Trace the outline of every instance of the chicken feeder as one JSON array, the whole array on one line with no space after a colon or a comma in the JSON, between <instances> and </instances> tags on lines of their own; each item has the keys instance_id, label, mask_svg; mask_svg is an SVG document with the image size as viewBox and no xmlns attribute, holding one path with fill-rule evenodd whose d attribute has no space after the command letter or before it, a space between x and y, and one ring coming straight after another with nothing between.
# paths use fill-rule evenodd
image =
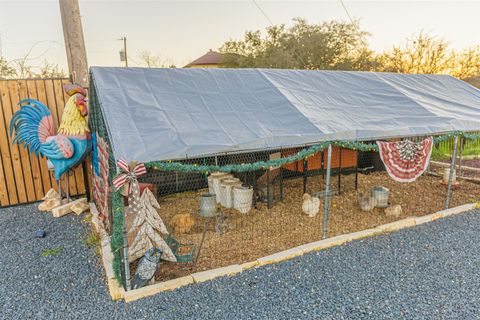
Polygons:
<instances>
[{"instance_id":1,"label":"chicken feeder","mask_svg":"<svg viewBox=\"0 0 480 320\"><path fill-rule=\"evenodd\" d=\"M386 188L382 186L374 186L372 190L372 195L376 202L376 207L381 208L387 208L389 205L388 201L389 197L389 189Z\"/></svg>"},{"instance_id":2,"label":"chicken feeder","mask_svg":"<svg viewBox=\"0 0 480 320\"><path fill-rule=\"evenodd\" d=\"M216 195L213 193L205 193L207 194L202 194L200 197L200 206L198 214L203 217L208 217L206 218L214 217L217 213Z\"/></svg>"}]
</instances>

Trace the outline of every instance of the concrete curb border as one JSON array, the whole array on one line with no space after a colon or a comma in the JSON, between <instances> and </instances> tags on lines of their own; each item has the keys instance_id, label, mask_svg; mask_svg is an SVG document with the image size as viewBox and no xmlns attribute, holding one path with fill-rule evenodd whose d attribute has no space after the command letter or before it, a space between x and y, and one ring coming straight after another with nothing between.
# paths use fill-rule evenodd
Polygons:
<instances>
[{"instance_id":1,"label":"concrete curb border","mask_svg":"<svg viewBox=\"0 0 480 320\"><path fill-rule=\"evenodd\" d=\"M92 221L101 239L101 245L102 259L108 282L108 286L110 294L113 300L123 299L127 302L135 301L141 298L154 295L160 292L176 289L186 285L208 281L220 277L234 275L250 269L270 264L286 261L309 252L317 251L342 245L349 242L388 233L434 221L439 219L469 211L480 207L480 203L471 203L440 211L425 216L415 217L408 217L404 219L372 228L352 233L341 235L302 245L260 258L254 261L244 263L240 265L237 264L196 273L175 279L161 282L138 289L132 290L125 292L123 288L119 286L114 277L112 264L113 260L113 256L110 246L110 238L98 221L98 211L92 202L91 205Z\"/></svg>"},{"instance_id":2,"label":"concrete curb border","mask_svg":"<svg viewBox=\"0 0 480 320\"><path fill-rule=\"evenodd\" d=\"M99 235L100 239L102 262L106 274L108 289L111 297L113 301L119 300L124 298L125 293L124 288L119 285L115 278L113 268L113 254L111 250L111 238L105 230L103 226L98 219L98 211L94 203L90 203L90 211L92 215L92 223L94 226L96 231Z\"/></svg>"}]
</instances>

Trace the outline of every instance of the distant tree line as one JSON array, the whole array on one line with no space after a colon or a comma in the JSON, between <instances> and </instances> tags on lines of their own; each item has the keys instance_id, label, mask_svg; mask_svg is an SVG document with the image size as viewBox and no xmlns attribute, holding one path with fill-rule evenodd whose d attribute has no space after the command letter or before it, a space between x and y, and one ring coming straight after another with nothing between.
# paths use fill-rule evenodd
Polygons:
<instances>
[{"instance_id":1,"label":"distant tree line","mask_svg":"<svg viewBox=\"0 0 480 320\"><path fill-rule=\"evenodd\" d=\"M67 72L59 67L58 64L48 62L47 60L44 60L42 64L38 66L31 64L31 60L29 60L28 55L20 59L8 61L3 57L0 56L0 79L36 78L48 78L67 77ZM151 68L154 67L175 68L175 66L171 60L162 58L158 55L153 54L147 50L143 50L138 55L134 62L138 65Z\"/></svg>"},{"instance_id":2,"label":"distant tree line","mask_svg":"<svg viewBox=\"0 0 480 320\"><path fill-rule=\"evenodd\" d=\"M45 59L42 64L38 66L30 64L28 59L26 58L19 59L8 61L3 57L0 56L0 79L27 78L56 78L67 77L67 73L56 64L54 63L50 63Z\"/></svg>"},{"instance_id":3,"label":"distant tree line","mask_svg":"<svg viewBox=\"0 0 480 320\"><path fill-rule=\"evenodd\" d=\"M267 28L265 34L260 31L247 31L242 40L231 40L224 43L219 51L225 54L224 63L226 67L313 69L320 70L342 70L379 71L403 73L447 74L463 79L473 76L480 75L480 45L459 51L452 49L444 39L435 37L422 32L385 52L375 52L369 48L368 41L369 33L361 29L358 22L350 23L338 21L323 22L318 24L310 24L305 19L295 18L292 26L288 28L283 24Z\"/></svg>"},{"instance_id":4,"label":"distant tree line","mask_svg":"<svg viewBox=\"0 0 480 320\"><path fill-rule=\"evenodd\" d=\"M225 67L248 68L283 68L296 69L378 71L402 73L447 74L463 79L480 75L480 45L458 51L451 48L446 40L422 32L384 52L376 52L370 49L368 41L370 34L362 29L358 21L353 22L331 21L314 24L308 23L305 19L295 18L292 26L287 28L284 24L268 27L264 33L259 30L246 32L242 40L228 40L221 46L220 51L225 54L223 63ZM9 61L0 56L0 78L33 78L66 77L67 73L56 64L45 61L39 66L30 65L28 55L23 58ZM175 67L172 61L153 54L148 49L139 53L135 64L148 67Z\"/></svg>"}]
</instances>

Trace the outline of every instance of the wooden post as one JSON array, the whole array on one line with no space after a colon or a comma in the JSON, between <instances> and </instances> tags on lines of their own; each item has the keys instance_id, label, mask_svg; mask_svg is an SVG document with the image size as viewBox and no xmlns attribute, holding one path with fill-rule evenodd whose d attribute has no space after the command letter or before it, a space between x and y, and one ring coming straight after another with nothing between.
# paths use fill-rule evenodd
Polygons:
<instances>
[{"instance_id":1,"label":"wooden post","mask_svg":"<svg viewBox=\"0 0 480 320\"><path fill-rule=\"evenodd\" d=\"M78 83L84 87L88 87L88 67L85 46L78 0L59 0L63 31L69 71L70 76Z\"/></svg>"}]
</instances>

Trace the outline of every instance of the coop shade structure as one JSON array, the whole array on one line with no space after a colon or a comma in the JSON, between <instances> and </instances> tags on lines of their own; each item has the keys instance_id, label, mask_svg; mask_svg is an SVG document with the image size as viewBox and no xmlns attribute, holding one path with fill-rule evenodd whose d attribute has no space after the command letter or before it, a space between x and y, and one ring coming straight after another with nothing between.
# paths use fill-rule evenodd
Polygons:
<instances>
[{"instance_id":1,"label":"coop shade structure","mask_svg":"<svg viewBox=\"0 0 480 320\"><path fill-rule=\"evenodd\" d=\"M390 177L396 181L401 182L414 182L427 168L429 163L433 145L433 138L430 137L418 143L408 140L393 142L377 141L378 146L381 159L385 166Z\"/></svg>"},{"instance_id":2,"label":"coop shade structure","mask_svg":"<svg viewBox=\"0 0 480 320\"><path fill-rule=\"evenodd\" d=\"M383 140L388 138L438 134L456 131L472 131L480 129L480 91L464 82L445 75L415 75L363 72L257 69L168 69L91 67L94 100L101 109L111 140L113 152L116 159L147 161L189 158L211 154L288 146L296 146L334 140Z\"/></svg>"}]
</instances>

